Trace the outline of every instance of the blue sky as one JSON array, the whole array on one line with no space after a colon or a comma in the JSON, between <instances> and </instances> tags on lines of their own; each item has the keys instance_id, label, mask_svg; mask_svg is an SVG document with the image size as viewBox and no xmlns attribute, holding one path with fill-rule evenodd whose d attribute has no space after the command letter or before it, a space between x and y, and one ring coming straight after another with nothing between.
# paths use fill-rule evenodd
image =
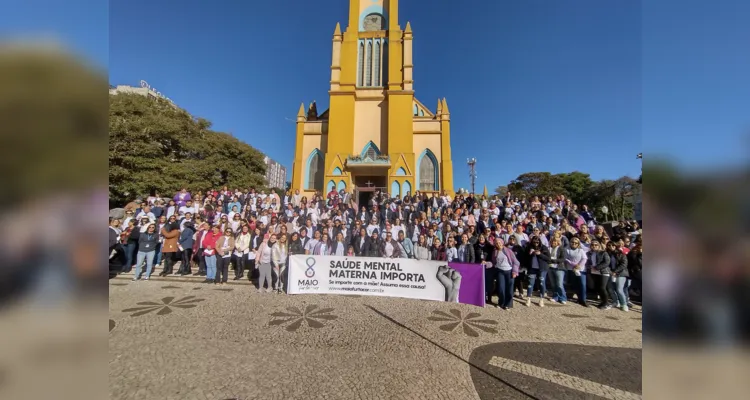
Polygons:
<instances>
[{"instance_id":1,"label":"blue sky","mask_svg":"<svg viewBox=\"0 0 750 400\"><path fill-rule=\"evenodd\" d=\"M750 29L744 18L750 14L750 1L664 0L642 2L629 0L507 0L497 1L401 0L400 25L410 21L414 31L415 96L433 110L438 97L447 97L452 116L452 135L455 187L468 187L467 157L477 157L478 188L485 184L491 189L527 171L585 171L597 179L639 174L640 166L634 154L664 154L686 167L698 168L745 161L750 148L746 138L740 141L741 132L750 132L750 52L746 50ZM223 0L141 0L119 1L77 0L70 2L26 0L5 8L0 20L3 33L55 32L77 52L109 70L111 84L137 84L142 78L193 114L212 120L215 129L230 132L291 168L294 144L294 116L301 102L318 101L319 110L327 108L332 34L336 22L346 23L348 0L270 2Z\"/></svg>"}]
</instances>

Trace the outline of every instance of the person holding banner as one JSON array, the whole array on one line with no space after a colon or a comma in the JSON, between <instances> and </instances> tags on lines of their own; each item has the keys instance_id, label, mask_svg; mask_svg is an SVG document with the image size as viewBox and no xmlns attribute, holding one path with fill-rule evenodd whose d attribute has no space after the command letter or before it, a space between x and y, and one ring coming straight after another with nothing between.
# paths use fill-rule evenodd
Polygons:
<instances>
[{"instance_id":1,"label":"person holding banner","mask_svg":"<svg viewBox=\"0 0 750 400\"><path fill-rule=\"evenodd\" d=\"M384 241L380 243L380 257L391 258L402 258L402 249L399 243L393 239L391 231L386 231L386 237Z\"/></svg>"},{"instance_id":2,"label":"person holding banner","mask_svg":"<svg viewBox=\"0 0 750 400\"><path fill-rule=\"evenodd\" d=\"M493 278L497 278L497 285L498 307L504 310L513 307L513 294L514 280L518 275L520 264L514 253L510 248L506 247L502 239L495 240L495 249L490 264L485 264L486 269L486 282L492 283ZM491 283L485 288L492 288ZM490 292L487 297L490 297Z\"/></svg>"},{"instance_id":3,"label":"person holding banner","mask_svg":"<svg viewBox=\"0 0 750 400\"><path fill-rule=\"evenodd\" d=\"M417 243L414 247L414 258L418 260L432 260L430 249L427 244L425 235L420 235Z\"/></svg>"}]
</instances>

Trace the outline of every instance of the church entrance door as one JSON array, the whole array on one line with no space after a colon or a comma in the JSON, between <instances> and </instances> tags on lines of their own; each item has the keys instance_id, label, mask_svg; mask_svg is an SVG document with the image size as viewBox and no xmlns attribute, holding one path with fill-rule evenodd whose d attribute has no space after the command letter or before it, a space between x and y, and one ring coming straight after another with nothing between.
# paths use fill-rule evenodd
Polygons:
<instances>
[{"instance_id":1,"label":"church entrance door","mask_svg":"<svg viewBox=\"0 0 750 400\"><path fill-rule=\"evenodd\" d=\"M382 176L354 176L354 182L355 186L354 193L354 197L359 209L364 205L369 207L369 203L374 195L378 192L382 192L387 191L386 187L386 177Z\"/></svg>"}]
</instances>

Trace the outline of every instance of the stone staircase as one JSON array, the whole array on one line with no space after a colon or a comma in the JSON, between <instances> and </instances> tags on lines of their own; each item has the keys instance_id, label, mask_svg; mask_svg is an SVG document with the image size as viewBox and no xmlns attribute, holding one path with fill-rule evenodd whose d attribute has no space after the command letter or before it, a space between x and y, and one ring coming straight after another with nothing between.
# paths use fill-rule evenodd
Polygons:
<instances>
[{"instance_id":1,"label":"stone staircase","mask_svg":"<svg viewBox=\"0 0 750 400\"><path fill-rule=\"evenodd\" d=\"M182 276L180 275L172 274L165 276L159 276L162 270L161 266L155 266L149 279L149 280L157 282L178 282L201 283L206 279L205 276L189 275ZM234 272L230 266L229 273L229 278L227 284L234 285L252 286L257 287L257 277L250 281L247 278L247 271L245 271L245 276L239 280L234 280ZM136 269L131 270L133 271L121 273L111 279L121 281L125 280L129 281L132 280ZM179 262L173 267L173 271L178 271L180 264ZM197 266L192 269L193 273L197 272ZM144 270L141 275L145 274Z\"/></svg>"}]
</instances>

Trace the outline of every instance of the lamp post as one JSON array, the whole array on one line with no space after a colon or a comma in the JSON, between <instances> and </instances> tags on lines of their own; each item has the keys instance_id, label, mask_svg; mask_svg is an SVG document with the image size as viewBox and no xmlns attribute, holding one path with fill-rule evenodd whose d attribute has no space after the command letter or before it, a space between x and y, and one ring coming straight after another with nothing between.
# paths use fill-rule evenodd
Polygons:
<instances>
[{"instance_id":1,"label":"lamp post","mask_svg":"<svg viewBox=\"0 0 750 400\"><path fill-rule=\"evenodd\" d=\"M475 188L476 170L475 172L476 159L474 158L469 158L471 159L467 159L467 165L468 165L470 169L471 189L471 193L475 195Z\"/></svg>"}]
</instances>

